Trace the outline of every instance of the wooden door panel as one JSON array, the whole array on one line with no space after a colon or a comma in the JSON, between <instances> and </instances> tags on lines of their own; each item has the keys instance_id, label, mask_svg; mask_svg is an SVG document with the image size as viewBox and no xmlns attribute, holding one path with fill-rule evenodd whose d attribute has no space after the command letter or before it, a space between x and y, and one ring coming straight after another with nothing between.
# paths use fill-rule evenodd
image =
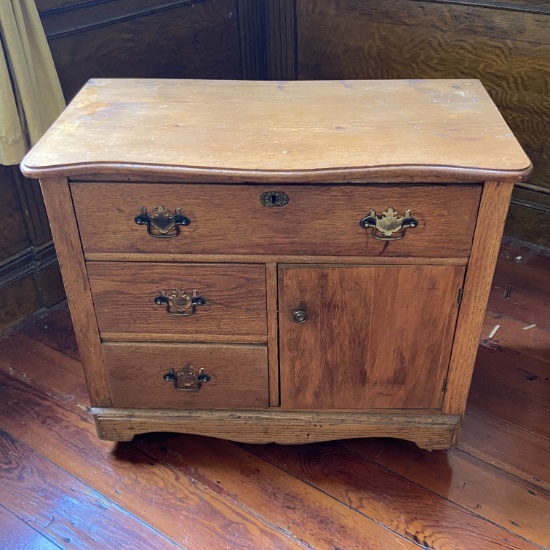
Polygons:
<instances>
[{"instance_id":1,"label":"wooden door panel","mask_svg":"<svg viewBox=\"0 0 550 550\"><path fill-rule=\"evenodd\" d=\"M281 266L279 273L280 348L281 370L281 404L284 409L440 408L442 400L444 379L446 375L458 309L457 296L463 280L464 268L459 266L431 266L317 267ZM307 310L308 320L299 324L291 320L292 312L301 308Z\"/></svg>"}]
</instances>

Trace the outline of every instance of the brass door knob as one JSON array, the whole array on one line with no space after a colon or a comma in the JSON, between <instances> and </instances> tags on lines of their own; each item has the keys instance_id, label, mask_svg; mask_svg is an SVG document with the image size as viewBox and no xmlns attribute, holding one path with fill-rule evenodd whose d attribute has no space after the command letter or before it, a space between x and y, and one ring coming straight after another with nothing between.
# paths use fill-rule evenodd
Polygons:
<instances>
[{"instance_id":1,"label":"brass door knob","mask_svg":"<svg viewBox=\"0 0 550 550\"><path fill-rule=\"evenodd\" d=\"M308 315L306 310L304 309L294 309L291 315L291 320L296 323L303 323L307 321L308 319Z\"/></svg>"}]
</instances>

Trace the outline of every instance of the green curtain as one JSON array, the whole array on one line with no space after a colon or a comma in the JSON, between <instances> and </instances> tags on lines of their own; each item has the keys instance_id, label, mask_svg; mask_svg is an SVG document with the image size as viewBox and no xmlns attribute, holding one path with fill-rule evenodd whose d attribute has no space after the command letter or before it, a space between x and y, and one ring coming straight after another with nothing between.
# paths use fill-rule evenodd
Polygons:
<instances>
[{"instance_id":1,"label":"green curtain","mask_svg":"<svg viewBox=\"0 0 550 550\"><path fill-rule=\"evenodd\" d=\"M34 145L62 111L65 105L58 77L34 0L0 0L0 164L10 165L19 163L29 148Z\"/></svg>"}]
</instances>

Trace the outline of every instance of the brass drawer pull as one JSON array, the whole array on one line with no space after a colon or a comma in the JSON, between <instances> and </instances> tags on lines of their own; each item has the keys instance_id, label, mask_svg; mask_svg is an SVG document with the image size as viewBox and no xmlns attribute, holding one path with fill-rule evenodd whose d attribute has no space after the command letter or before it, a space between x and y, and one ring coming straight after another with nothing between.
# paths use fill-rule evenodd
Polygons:
<instances>
[{"instance_id":1,"label":"brass drawer pull","mask_svg":"<svg viewBox=\"0 0 550 550\"><path fill-rule=\"evenodd\" d=\"M193 290L191 294L179 288L165 290L159 288L159 295L154 298L154 302L158 305L165 305L167 314L178 316L189 316L195 314L195 306L200 305L205 305L207 300L202 297L197 295L197 290Z\"/></svg>"},{"instance_id":2,"label":"brass drawer pull","mask_svg":"<svg viewBox=\"0 0 550 550\"><path fill-rule=\"evenodd\" d=\"M372 235L375 239L387 241L394 240L398 240L404 237L406 228L415 228L418 224L417 220L411 216L411 210L406 210L405 217L399 217L391 206L380 215L376 215L375 211L371 209L369 215L361 219L360 225L365 228L372 227Z\"/></svg>"},{"instance_id":3,"label":"brass drawer pull","mask_svg":"<svg viewBox=\"0 0 550 550\"><path fill-rule=\"evenodd\" d=\"M201 389L201 385L211 380L211 377L205 373L203 368L200 368L198 372L195 372L192 366L185 366L177 372L171 367L168 372L163 375L163 379L167 382L173 382L175 390L186 391L197 391Z\"/></svg>"},{"instance_id":4,"label":"brass drawer pull","mask_svg":"<svg viewBox=\"0 0 550 550\"><path fill-rule=\"evenodd\" d=\"M148 235L157 238L171 238L176 237L179 233L179 226L186 226L190 224L190 219L181 213L182 208L177 208L172 216L170 210L161 205L154 208L150 215L145 207L141 207L141 213L134 218L135 223L139 225L146 225Z\"/></svg>"}]
</instances>

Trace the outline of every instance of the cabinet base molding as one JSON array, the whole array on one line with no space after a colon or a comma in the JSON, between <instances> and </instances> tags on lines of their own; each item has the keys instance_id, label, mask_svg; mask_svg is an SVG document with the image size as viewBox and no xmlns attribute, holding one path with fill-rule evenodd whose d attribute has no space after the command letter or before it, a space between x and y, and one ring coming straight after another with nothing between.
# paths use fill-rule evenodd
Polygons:
<instances>
[{"instance_id":1,"label":"cabinet base molding","mask_svg":"<svg viewBox=\"0 0 550 550\"><path fill-rule=\"evenodd\" d=\"M101 439L115 441L131 441L135 435L151 432L171 432L210 436L246 443L300 444L350 438L381 437L393 437L413 441L421 448L431 450L447 449L456 443L460 429L460 415L394 413L304 412L260 411L198 411L135 409L93 408L92 412L95 420L98 434Z\"/></svg>"}]
</instances>

